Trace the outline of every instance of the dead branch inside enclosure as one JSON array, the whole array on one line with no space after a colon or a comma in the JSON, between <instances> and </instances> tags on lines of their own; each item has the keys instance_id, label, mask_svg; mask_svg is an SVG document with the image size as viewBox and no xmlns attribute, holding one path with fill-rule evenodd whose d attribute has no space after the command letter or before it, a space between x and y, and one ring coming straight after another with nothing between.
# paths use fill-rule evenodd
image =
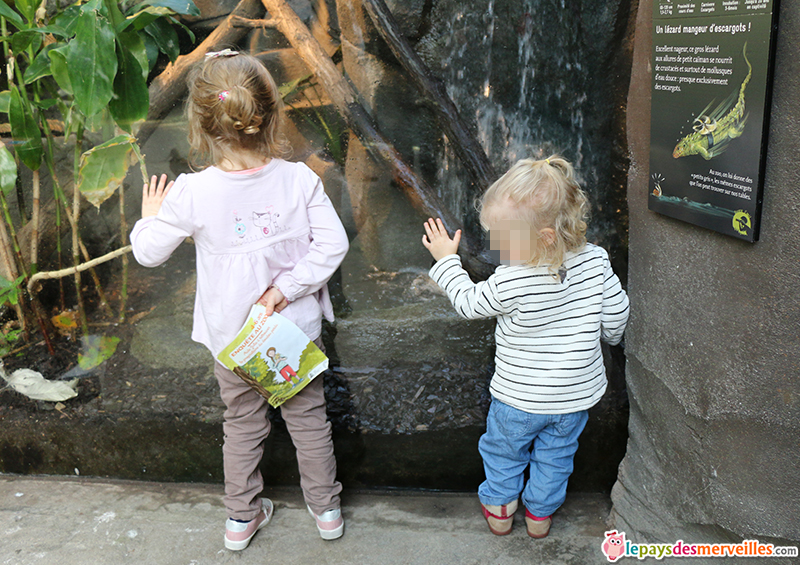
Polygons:
<instances>
[{"instance_id":1,"label":"dead branch inside enclosure","mask_svg":"<svg viewBox=\"0 0 800 565\"><path fill-rule=\"evenodd\" d=\"M31 293L36 292L40 280L47 280L56 279L79 273L118 257L123 256L132 251L131 244L76 266L55 271L39 272L30 277L28 284L28 289Z\"/></svg>"},{"instance_id":2,"label":"dead branch inside enclosure","mask_svg":"<svg viewBox=\"0 0 800 565\"><path fill-rule=\"evenodd\" d=\"M406 39L393 15L383 0L364 0L364 7L380 35L390 48L392 52L422 93L432 101L439 125L445 132L458 156L473 179L475 184L474 196L484 191L497 177L495 172L485 152L462 119L457 108L447 93L443 82L436 77L425 64Z\"/></svg>"}]
</instances>

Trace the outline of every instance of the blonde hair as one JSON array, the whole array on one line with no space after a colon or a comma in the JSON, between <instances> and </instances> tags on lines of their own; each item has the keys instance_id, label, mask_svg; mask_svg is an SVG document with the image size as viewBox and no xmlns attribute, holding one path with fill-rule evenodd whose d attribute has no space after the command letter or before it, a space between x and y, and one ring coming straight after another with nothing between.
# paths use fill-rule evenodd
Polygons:
<instances>
[{"instance_id":1,"label":"blonde hair","mask_svg":"<svg viewBox=\"0 0 800 565\"><path fill-rule=\"evenodd\" d=\"M238 55L209 58L195 69L191 77L186 112L189 129L190 161L218 163L224 158L238 151L245 151L262 154L266 157L286 157L290 152L288 141L282 131L284 117L283 103L271 74L259 60L249 55Z\"/></svg>"},{"instance_id":2,"label":"blonde hair","mask_svg":"<svg viewBox=\"0 0 800 565\"><path fill-rule=\"evenodd\" d=\"M532 256L527 263L536 266L547 265L552 273L557 273L563 263L566 253L580 249L586 244L588 205L586 197L576 180L573 166L561 156L553 155L544 160L524 159L517 162L483 194L477 206L483 228L489 230L493 222L500 220L520 220L530 226L531 232L537 239L540 231L550 227L556 235L552 244L540 242L532 247ZM504 214L504 218L497 218L498 213Z\"/></svg>"}]
</instances>

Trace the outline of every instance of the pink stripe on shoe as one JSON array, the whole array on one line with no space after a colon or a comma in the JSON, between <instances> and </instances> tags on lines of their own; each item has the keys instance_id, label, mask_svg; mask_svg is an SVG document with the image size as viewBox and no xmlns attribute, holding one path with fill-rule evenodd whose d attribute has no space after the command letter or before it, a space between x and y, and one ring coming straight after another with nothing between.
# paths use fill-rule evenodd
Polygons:
<instances>
[{"instance_id":1,"label":"pink stripe on shoe","mask_svg":"<svg viewBox=\"0 0 800 565\"><path fill-rule=\"evenodd\" d=\"M535 521L544 521L550 518L550 516L543 517L539 517L532 515L526 508L526 517L527 517Z\"/></svg>"},{"instance_id":2,"label":"pink stripe on shoe","mask_svg":"<svg viewBox=\"0 0 800 565\"><path fill-rule=\"evenodd\" d=\"M483 504L481 505L485 518L491 517L500 520L506 520L510 518L513 518L513 514L509 515L507 505L501 505L501 515L499 516L490 512Z\"/></svg>"},{"instance_id":3,"label":"pink stripe on shoe","mask_svg":"<svg viewBox=\"0 0 800 565\"><path fill-rule=\"evenodd\" d=\"M248 523L246 529L240 532L236 532L231 530L227 530L227 538L232 541L242 541L253 535L256 530L263 521L265 517L263 509L256 517Z\"/></svg>"},{"instance_id":4,"label":"pink stripe on shoe","mask_svg":"<svg viewBox=\"0 0 800 565\"><path fill-rule=\"evenodd\" d=\"M327 531L331 531L336 529L340 527L343 523L343 519L341 517L336 520L325 522L317 520L317 524L319 528Z\"/></svg>"}]
</instances>

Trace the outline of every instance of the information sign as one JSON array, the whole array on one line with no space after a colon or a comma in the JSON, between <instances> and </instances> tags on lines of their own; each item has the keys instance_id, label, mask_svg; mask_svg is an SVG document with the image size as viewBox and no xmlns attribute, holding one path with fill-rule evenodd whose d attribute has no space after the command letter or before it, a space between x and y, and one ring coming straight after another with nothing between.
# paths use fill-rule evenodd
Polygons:
<instances>
[{"instance_id":1,"label":"information sign","mask_svg":"<svg viewBox=\"0 0 800 565\"><path fill-rule=\"evenodd\" d=\"M752 242L758 240L762 199L777 9L777 0L654 0L650 153L649 209L700 226Z\"/></svg>"}]
</instances>

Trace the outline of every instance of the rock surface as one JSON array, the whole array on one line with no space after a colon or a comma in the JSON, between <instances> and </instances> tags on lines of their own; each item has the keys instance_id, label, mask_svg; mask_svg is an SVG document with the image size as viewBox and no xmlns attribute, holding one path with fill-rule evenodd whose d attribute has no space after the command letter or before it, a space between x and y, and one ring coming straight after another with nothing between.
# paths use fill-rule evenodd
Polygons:
<instances>
[{"instance_id":1,"label":"rock surface","mask_svg":"<svg viewBox=\"0 0 800 565\"><path fill-rule=\"evenodd\" d=\"M628 448L613 495L616 524L630 539L712 541L781 538L796 543L800 538L800 477L798 435L800 431L800 342L797 338L800 325L798 212L800 205L794 156L800 147L796 127L800 110L796 93L800 71L795 53L800 26L796 11L781 8L769 144L760 242L750 244L647 211L648 174L649 69L652 2L646 1L640 6L628 121L632 160L628 192L631 223L630 248L630 294L633 314L627 331L627 378L631 407Z\"/></svg>"}]
</instances>

